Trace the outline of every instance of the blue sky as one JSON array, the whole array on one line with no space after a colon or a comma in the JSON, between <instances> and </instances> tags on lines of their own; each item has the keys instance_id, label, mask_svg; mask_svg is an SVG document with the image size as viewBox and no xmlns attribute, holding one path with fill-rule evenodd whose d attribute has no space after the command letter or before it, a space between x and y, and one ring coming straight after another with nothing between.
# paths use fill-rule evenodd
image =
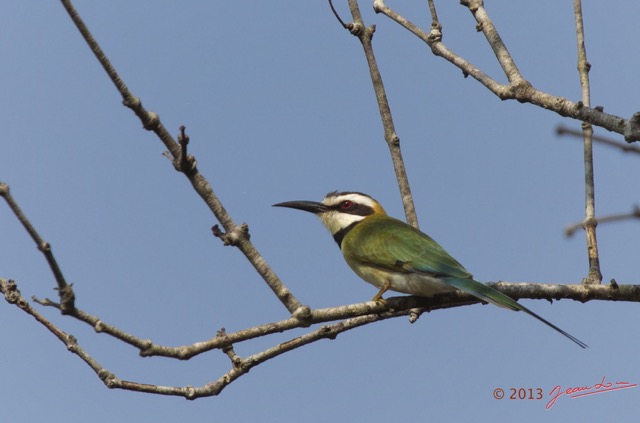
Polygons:
<instances>
[{"instance_id":1,"label":"blue sky","mask_svg":"<svg viewBox=\"0 0 640 423\"><path fill-rule=\"evenodd\" d=\"M377 198L394 217L403 213L360 43L337 24L325 1L225 2L91 2L75 5L132 92L175 134L185 124L200 168L236 222L248 222L255 246L301 302L317 308L367 301L376 291L350 272L329 234L311 215L271 207L272 203L298 199L319 200L331 190L360 190ZM230 332L289 316L239 252L212 237L209 228L216 222L181 174L161 155L164 149L126 107L58 2L32 1L0 4L0 81L0 107L3 131L0 176L44 238L51 243L68 280L74 282L78 306L135 335L172 347L207 339L223 326ZM428 313L413 325L400 318L347 332L333 341L318 342L258 366L216 397L195 401L108 390L81 361L29 317L7 304L1 305L0 420L15 422L49 421L180 420L212 419L243 422L269 419L319 421L351 417L369 421L516 418L523 422L580 420L638 416L640 387L577 399L560 398L552 410L545 410L546 396L554 387L592 386L603 379L639 383L635 304L522 301L525 305L591 345L585 352L527 315L479 305ZM578 283L588 272L584 236L563 237L563 227L582 219L584 206L581 142L554 136L557 124L578 128L580 124L532 106L502 101L429 51L425 45L362 2L366 23L378 25L374 44L402 146L422 229L448 249L480 281ZM580 97L571 4L548 1L487 3L488 11L526 79L542 90L577 101ZM584 4L593 104L624 118L637 111L638 3L623 0L614 4ZM217 350L187 362L139 357L136 351L46 308L41 312L74 336L102 364L123 379L170 385L203 385L229 370L228 358ZM42 257L6 207L0 207L0 277L16 279L25 296L53 297L55 283ZM597 215L628 212L637 200L638 158L606 147L595 146ZM505 81L470 13L456 2L439 2L445 44L497 79ZM597 228L604 279L637 284L637 223L625 222ZM543 388L545 400L495 400L491 394L497 388ZM305 332L301 331L237 345L236 353L246 356ZM429 25L426 6L393 1L392 6L425 29ZM345 20L349 15L345 4L335 3Z\"/></svg>"}]
</instances>

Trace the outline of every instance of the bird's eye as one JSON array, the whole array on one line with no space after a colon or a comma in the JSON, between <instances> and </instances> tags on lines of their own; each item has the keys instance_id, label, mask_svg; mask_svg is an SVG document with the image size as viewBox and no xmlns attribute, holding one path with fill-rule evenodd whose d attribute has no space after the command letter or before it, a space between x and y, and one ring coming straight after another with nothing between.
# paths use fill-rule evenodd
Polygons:
<instances>
[{"instance_id":1,"label":"bird's eye","mask_svg":"<svg viewBox=\"0 0 640 423\"><path fill-rule=\"evenodd\" d=\"M353 202L349 200L346 200L340 203L340 208L343 210L347 210L352 208L354 204Z\"/></svg>"}]
</instances>

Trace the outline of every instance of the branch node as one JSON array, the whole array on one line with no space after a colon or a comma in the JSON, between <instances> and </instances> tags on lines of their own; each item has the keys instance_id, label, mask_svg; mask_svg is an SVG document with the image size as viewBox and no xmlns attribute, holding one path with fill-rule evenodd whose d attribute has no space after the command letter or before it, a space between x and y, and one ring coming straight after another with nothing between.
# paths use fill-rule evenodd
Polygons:
<instances>
[{"instance_id":1,"label":"branch node","mask_svg":"<svg viewBox=\"0 0 640 423\"><path fill-rule=\"evenodd\" d=\"M582 226L585 229L591 227L595 228L598 224L597 219L593 217L589 217L591 218L587 218L583 221Z\"/></svg>"},{"instance_id":2,"label":"branch node","mask_svg":"<svg viewBox=\"0 0 640 423\"><path fill-rule=\"evenodd\" d=\"M531 92L532 84L524 79L514 84L510 84L509 88L507 95L510 94L520 103L526 103L531 96Z\"/></svg>"},{"instance_id":3,"label":"branch node","mask_svg":"<svg viewBox=\"0 0 640 423\"><path fill-rule=\"evenodd\" d=\"M197 161L194 156L190 155L185 156L181 154L180 156L180 160L176 161L173 161L174 168L178 171L183 173L189 176L194 174L197 170Z\"/></svg>"},{"instance_id":4,"label":"branch node","mask_svg":"<svg viewBox=\"0 0 640 423\"><path fill-rule=\"evenodd\" d=\"M118 378L113 374L109 373L106 377L104 381L104 382L107 387L107 388L112 389L118 386L120 382Z\"/></svg>"},{"instance_id":5,"label":"branch node","mask_svg":"<svg viewBox=\"0 0 640 423\"><path fill-rule=\"evenodd\" d=\"M196 160L193 156L188 154L187 146L188 146L190 139L186 132L186 128L183 124L179 127L180 133L178 136L178 142L180 146L180 155L176 160L172 160L173 165L176 170L180 172L184 173L188 176L193 174L196 170Z\"/></svg>"},{"instance_id":6,"label":"branch node","mask_svg":"<svg viewBox=\"0 0 640 423\"><path fill-rule=\"evenodd\" d=\"M640 135L640 112L635 112L632 116L627 122L623 133L625 140L630 143L639 139Z\"/></svg>"},{"instance_id":7,"label":"branch node","mask_svg":"<svg viewBox=\"0 0 640 423\"><path fill-rule=\"evenodd\" d=\"M158 114L154 112L148 112L143 120L143 127L144 129L149 131L153 131L157 129L160 122L160 119Z\"/></svg>"},{"instance_id":8,"label":"branch node","mask_svg":"<svg viewBox=\"0 0 640 423\"><path fill-rule=\"evenodd\" d=\"M143 341L144 345L140 347L139 352L139 356L142 357L149 357L153 355L154 355L155 349L154 351L153 344L149 341L151 340L147 340ZM180 359L184 359L181 356Z\"/></svg>"},{"instance_id":9,"label":"branch node","mask_svg":"<svg viewBox=\"0 0 640 423\"><path fill-rule=\"evenodd\" d=\"M224 233L216 223L211 229L214 237L220 238L225 246L236 246L242 241L248 241L250 237L248 226L245 222L239 226L235 226L231 231Z\"/></svg>"},{"instance_id":10,"label":"branch node","mask_svg":"<svg viewBox=\"0 0 640 423\"><path fill-rule=\"evenodd\" d=\"M373 9L376 14L381 13L383 10L385 6L383 0L374 0L373 5Z\"/></svg>"},{"instance_id":11,"label":"branch node","mask_svg":"<svg viewBox=\"0 0 640 423\"><path fill-rule=\"evenodd\" d=\"M613 277L610 281L610 288L615 289L619 289L619 285L618 285L616 280Z\"/></svg>"},{"instance_id":12,"label":"branch node","mask_svg":"<svg viewBox=\"0 0 640 423\"><path fill-rule=\"evenodd\" d=\"M132 95L127 97L122 101L122 104L126 107L131 109L135 112L141 108L142 104L140 99Z\"/></svg>"},{"instance_id":13,"label":"branch node","mask_svg":"<svg viewBox=\"0 0 640 423\"><path fill-rule=\"evenodd\" d=\"M144 129L150 131L154 131L158 128L160 123L160 119L157 113L146 111L142 106L140 99L132 95L129 95L124 97L122 104L126 107L131 109L136 115L142 121Z\"/></svg>"},{"instance_id":14,"label":"branch node","mask_svg":"<svg viewBox=\"0 0 640 423\"><path fill-rule=\"evenodd\" d=\"M184 396L185 398L189 400L197 399L196 398L196 389L192 386L186 386L183 388Z\"/></svg>"},{"instance_id":15,"label":"branch node","mask_svg":"<svg viewBox=\"0 0 640 423\"><path fill-rule=\"evenodd\" d=\"M9 185L3 182L0 182L0 196L5 197L6 197L9 195L10 191Z\"/></svg>"},{"instance_id":16,"label":"branch node","mask_svg":"<svg viewBox=\"0 0 640 423\"><path fill-rule=\"evenodd\" d=\"M108 379L112 379L116 377L113 374L107 370L103 368L98 371L98 375L99 379L106 383Z\"/></svg>"},{"instance_id":17,"label":"branch node","mask_svg":"<svg viewBox=\"0 0 640 423\"><path fill-rule=\"evenodd\" d=\"M416 322L424 311L424 309L418 308L414 308L409 311L409 322L412 324Z\"/></svg>"},{"instance_id":18,"label":"branch node","mask_svg":"<svg viewBox=\"0 0 640 423\"><path fill-rule=\"evenodd\" d=\"M221 329L217 331L216 336L215 338L218 340L222 340L223 343L229 342L227 340L227 335L226 330L223 326ZM224 346L223 345L222 351L229 356L233 363L233 357L229 355L228 348L231 348L231 352L237 357L233 351L233 345L229 343L228 345Z\"/></svg>"},{"instance_id":19,"label":"branch node","mask_svg":"<svg viewBox=\"0 0 640 423\"><path fill-rule=\"evenodd\" d=\"M151 339L144 339L146 340L142 340L141 345L139 351L139 355L142 357L147 357L151 355L153 347L153 343Z\"/></svg>"},{"instance_id":20,"label":"branch node","mask_svg":"<svg viewBox=\"0 0 640 423\"><path fill-rule=\"evenodd\" d=\"M230 345L223 348L222 347L222 352L226 354L228 356L232 363L234 369L241 369L245 367L245 363L243 359L235 353L234 349L232 345Z\"/></svg>"},{"instance_id":21,"label":"branch node","mask_svg":"<svg viewBox=\"0 0 640 423\"><path fill-rule=\"evenodd\" d=\"M312 317L312 313L310 307L306 306L307 305L302 305L295 310L292 315L294 318L301 322L305 322L309 321Z\"/></svg>"},{"instance_id":22,"label":"branch node","mask_svg":"<svg viewBox=\"0 0 640 423\"><path fill-rule=\"evenodd\" d=\"M356 23L348 23L350 24L346 24L345 28L348 29L351 34L358 37L362 35L364 31L364 27L362 24Z\"/></svg>"},{"instance_id":23,"label":"branch node","mask_svg":"<svg viewBox=\"0 0 640 423\"><path fill-rule=\"evenodd\" d=\"M44 253L52 251L51 250L51 245L47 242L43 240L37 245L38 250Z\"/></svg>"},{"instance_id":24,"label":"branch node","mask_svg":"<svg viewBox=\"0 0 640 423\"><path fill-rule=\"evenodd\" d=\"M322 334L325 339L333 340L337 339L338 331L334 330L331 326L325 326L327 325L320 327L319 332L322 333Z\"/></svg>"},{"instance_id":25,"label":"branch node","mask_svg":"<svg viewBox=\"0 0 640 423\"><path fill-rule=\"evenodd\" d=\"M475 13L483 3L481 0L480 1L474 0L460 0L460 4L468 8L473 13Z\"/></svg>"},{"instance_id":26,"label":"branch node","mask_svg":"<svg viewBox=\"0 0 640 423\"><path fill-rule=\"evenodd\" d=\"M428 41L433 43L442 41L442 37L441 26L438 24L434 23L427 37Z\"/></svg>"},{"instance_id":27,"label":"branch node","mask_svg":"<svg viewBox=\"0 0 640 423\"><path fill-rule=\"evenodd\" d=\"M78 348L78 346L77 339L72 335L68 334L66 337L65 343L67 348L70 352L76 352Z\"/></svg>"},{"instance_id":28,"label":"branch node","mask_svg":"<svg viewBox=\"0 0 640 423\"><path fill-rule=\"evenodd\" d=\"M24 309L28 306L28 304L21 294L14 280L9 279L5 285L4 294L5 300L11 304L16 304L19 308Z\"/></svg>"},{"instance_id":29,"label":"branch node","mask_svg":"<svg viewBox=\"0 0 640 423\"><path fill-rule=\"evenodd\" d=\"M70 315L74 314L75 310L75 295L72 288L73 284L65 284L64 286L53 288L58 291L58 295L60 299L59 309L63 315Z\"/></svg>"},{"instance_id":30,"label":"branch node","mask_svg":"<svg viewBox=\"0 0 640 423\"><path fill-rule=\"evenodd\" d=\"M158 128L160 123L160 119L158 114L154 112L148 112L143 115L145 117L141 119L143 123L143 129L147 130L148 131L154 131Z\"/></svg>"}]
</instances>

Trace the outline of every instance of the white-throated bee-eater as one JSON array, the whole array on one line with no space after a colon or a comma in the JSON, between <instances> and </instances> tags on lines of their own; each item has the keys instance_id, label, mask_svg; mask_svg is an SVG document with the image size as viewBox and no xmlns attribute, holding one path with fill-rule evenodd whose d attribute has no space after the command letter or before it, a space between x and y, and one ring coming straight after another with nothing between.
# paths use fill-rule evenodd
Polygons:
<instances>
[{"instance_id":1,"label":"white-throated bee-eater","mask_svg":"<svg viewBox=\"0 0 640 423\"><path fill-rule=\"evenodd\" d=\"M373 300L380 301L387 290L431 298L435 294L449 292L457 289L473 295L483 301L516 311L524 311L570 339L581 347L586 348L586 344L548 321L501 292L473 279L471 274L441 246L430 237L414 227L387 215L385 211L377 201L368 195L357 192L331 192L325 196L322 202L302 201L281 202L273 206L298 209L316 214L331 233L341 250L347 263L355 273L367 282L379 289Z\"/></svg>"}]
</instances>

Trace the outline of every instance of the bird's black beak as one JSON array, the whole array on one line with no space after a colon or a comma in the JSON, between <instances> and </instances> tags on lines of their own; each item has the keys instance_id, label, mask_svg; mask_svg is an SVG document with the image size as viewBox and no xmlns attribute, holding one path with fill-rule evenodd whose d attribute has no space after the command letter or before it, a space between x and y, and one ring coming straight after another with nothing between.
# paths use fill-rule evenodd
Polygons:
<instances>
[{"instance_id":1,"label":"bird's black beak","mask_svg":"<svg viewBox=\"0 0 640 423\"><path fill-rule=\"evenodd\" d=\"M273 205L275 207L284 207L296 209L306 211L311 213L318 214L322 213L328 210L327 206L322 203L318 202L308 201L291 201L287 202L278 203Z\"/></svg>"}]
</instances>

